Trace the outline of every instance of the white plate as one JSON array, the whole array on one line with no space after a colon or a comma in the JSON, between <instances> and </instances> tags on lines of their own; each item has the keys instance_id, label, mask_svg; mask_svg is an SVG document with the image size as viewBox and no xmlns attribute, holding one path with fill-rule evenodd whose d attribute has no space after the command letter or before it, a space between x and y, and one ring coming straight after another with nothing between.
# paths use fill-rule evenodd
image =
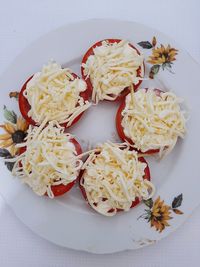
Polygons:
<instances>
[{"instance_id":1,"label":"white plate","mask_svg":"<svg viewBox=\"0 0 200 267\"><path fill-rule=\"evenodd\" d=\"M168 45L168 43L179 50L177 58L173 65L174 74L160 70L155 79L143 82L143 86L155 86L165 90L172 90L177 94L185 98L190 109L190 119L187 125L188 131L185 141L179 141L172 153L160 162L154 159L146 159L150 162L152 180L156 184L157 190L154 203L158 196L170 207L174 197L182 194L184 200L176 202L177 209L181 210L184 214L177 214L170 210L172 219L168 220L170 225L160 232L156 231L156 227L151 227L149 222L143 218L137 219L149 208L142 203L128 213L121 212L117 216L110 218L104 217L92 211L86 204L77 187L64 196L53 200L43 197L39 197L32 193L28 187L20 183L18 179L12 177L1 161L0 192L20 220L36 233L42 237L54 243L65 247L97 253L108 253L139 248L145 245L153 243L168 235L180 226L200 202L199 193L200 184L198 154L200 150L199 139L200 126L199 121L199 99L200 69L198 64L178 44L161 33L146 26L132 22L95 19L65 26L47 34L36 41L22 52L2 75L0 81L0 87L1 93L0 108L5 104L11 109L18 111L17 102L8 98L8 93L14 89L19 89L27 77L39 70L44 63L53 58L65 66L71 67L75 72L80 73L80 64L82 55L96 41L106 38L119 38L128 39L131 43L136 44L141 41L151 41L153 36L156 36L158 44ZM99 142L116 138L115 121L116 103L105 102L93 107L85 114L77 125L69 130L77 136L84 147L89 143L93 145ZM151 53L152 49L143 49L137 46L147 57ZM149 72L150 65L146 65L146 72ZM0 121L4 120L1 112Z\"/></svg>"}]
</instances>

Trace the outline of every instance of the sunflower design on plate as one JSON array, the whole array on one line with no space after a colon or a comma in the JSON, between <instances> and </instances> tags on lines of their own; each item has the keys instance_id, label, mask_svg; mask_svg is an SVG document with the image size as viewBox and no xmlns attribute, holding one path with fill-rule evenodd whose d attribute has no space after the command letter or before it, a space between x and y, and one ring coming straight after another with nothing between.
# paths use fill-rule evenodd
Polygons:
<instances>
[{"instance_id":1,"label":"sunflower design on plate","mask_svg":"<svg viewBox=\"0 0 200 267\"><path fill-rule=\"evenodd\" d=\"M152 53L149 57L147 61L149 63L153 65L150 69L149 76L149 78L153 79L156 74L157 74L162 67L163 70L167 69L170 73L173 73L171 69L172 69L173 61L177 60L176 59L176 55L178 54L178 50L172 47L168 44L169 45L165 46L162 44L161 45L156 47L157 41L155 36L154 36L151 42L147 41L143 41L138 43L142 48L147 49L152 49Z\"/></svg>"},{"instance_id":2,"label":"sunflower design on plate","mask_svg":"<svg viewBox=\"0 0 200 267\"><path fill-rule=\"evenodd\" d=\"M6 122L5 123L0 125L0 128L4 129L4 133L0 135L0 157L2 157L6 159L11 158L12 158L18 153L18 149L16 145L23 142L26 135L26 132L28 128L28 125L26 121L20 117L17 117L16 113L7 109L5 105L4 108L4 116L6 120ZM13 163L6 162L5 163L9 170L12 170Z\"/></svg>"},{"instance_id":3,"label":"sunflower design on plate","mask_svg":"<svg viewBox=\"0 0 200 267\"><path fill-rule=\"evenodd\" d=\"M148 209L145 209L145 213L141 215L138 219L142 218L146 220L150 223L150 226L160 233L167 227L170 226L169 221L169 220L173 219L172 214L172 212L179 215L183 214L183 212L177 208L181 206L183 198L183 195L181 194L179 195L173 199L171 206L165 204L164 200L161 200L160 196L154 201L151 199L142 202L148 207Z\"/></svg>"},{"instance_id":4,"label":"sunflower design on plate","mask_svg":"<svg viewBox=\"0 0 200 267\"><path fill-rule=\"evenodd\" d=\"M151 227L155 227L157 231L161 232L162 231L164 230L166 226L169 226L168 220L172 219L172 217L170 215L170 206L169 206L164 203L165 202L160 200L160 197L158 197L154 203L152 208L150 221L151 225Z\"/></svg>"}]
</instances>

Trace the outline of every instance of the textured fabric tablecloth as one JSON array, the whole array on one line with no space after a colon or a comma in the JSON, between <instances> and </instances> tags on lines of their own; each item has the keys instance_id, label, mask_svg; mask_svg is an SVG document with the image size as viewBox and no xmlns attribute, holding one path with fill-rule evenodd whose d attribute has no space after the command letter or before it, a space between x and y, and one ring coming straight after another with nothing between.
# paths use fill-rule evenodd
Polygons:
<instances>
[{"instance_id":1,"label":"textured fabric tablecloth","mask_svg":"<svg viewBox=\"0 0 200 267\"><path fill-rule=\"evenodd\" d=\"M28 1L22 0L14 1L8 0L6 1L0 0L0 73L2 73L18 53L26 47L29 43L45 33L62 25L72 22L90 18L115 18L135 21L140 22L155 28L167 34L181 43L198 62L200 62L200 29L199 31L200 19L199 13L200 7L200 1L196 0L185 1L171 0L166 1L154 0L142 0L138 1L120 0L102 0L98 1L92 0L74 1L64 0L36 0ZM16 218L14 214L0 196L0 267L21 266L57 266L80 267L84 266L93 267L103 266L126 267L134 266L134 267L179 266L183 267L188 266L194 267L199 266L200 258L200 208L198 208L185 224L172 235L155 245L135 251L131 251L108 255L94 255L58 247L40 238L34 234Z\"/></svg>"}]
</instances>

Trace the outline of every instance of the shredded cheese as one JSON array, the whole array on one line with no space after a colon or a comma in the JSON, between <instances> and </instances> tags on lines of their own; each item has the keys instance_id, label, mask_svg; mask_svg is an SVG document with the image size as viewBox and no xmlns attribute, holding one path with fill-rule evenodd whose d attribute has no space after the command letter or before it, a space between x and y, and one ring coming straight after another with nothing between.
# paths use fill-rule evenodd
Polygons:
<instances>
[{"instance_id":1,"label":"shredded cheese","mask_svg":"<svg viewBox=\"0 0 200 267\"><path fill-rule=\"evenodd\" d=\"M72 182L76 179L82 164L82 160L78 156L74 144L71 142L72 136L64 132L64 128L54 121L50 122L45 128L46 121L39 127L30 126L28 130L28 134L24 143L17 146L22 147L26 147L26 151L14 159L15 163L13 169L13 175L19 177L23 183L25 183L29 185L35 193L41 196L47 193L50 198L54 197L51 187L52 186L61 184L66 185Z\"/></svg>"},{"instance_id":2,"label":"shredded cheese","mask_svg":"<svg viewBox=\"0 0 200 267\"><path fill-rule=\"evenodd\" d=\"M36 73L28 83L24 92L24 96L28 101L31 107L30 111L28 112L28 116L32 118L37 124L41 124L44 119L48 117L48 121L56 120L60 123L67 123L68 126L70 126L74 119L78 116L84 111L89 108L90 104L89 102L84 100L80 95L81 92L85 91L87 87L85 81L78 78L74 78L70 69L63 68L58 64L54 62L50 62L49 64L44 66L40 72Z\"/></svg>"},{"instance_id":3,"label":"shredded cheese","mask_svg":"<svg viewBox=\"0 0 200 267\"><path fill-rule=\"evenodd\" d=\"M147 199L151 198L155 191L153 184L149 181L143 178L145 172L144 171L147 165L138 159L138 155L136 151L129 151L130 147L126 144L116 144L108 142L97 147L96 151L92 151L89 156L89 157L82 167L84 171L80 181L80 185L84 187L89 204L98 212L106 216L114 216L119 208L127 212L131 207L132 203L137 197L140 199Z\"/></svg>"},{"instance_id":4,"label":"shredded cheese","mask_svg":"<svg viewBox=\"0 0 200 267\"><path fill-rule=\"evenodd\" d=\"M142 78L144 74L143 63L143 56L138 54L136 50L132 47L131 47L127 41L123 40L118 43L110 43L106 40L102 42L102 45L95 48L93 50L94 55L90 55L85 63L81 64L84 69L84 75L88 77L93 85L92 100L96 103L100 102L99 101L104 99L109 100L115 100L124 89L132 84L137 84ZM141 68L141 77L138 76L137 71L140 66Z\"/></svg>"},{"instance_id":5,"label":"shredded cheese","mask_svg":"<svg viewBox=\"0 0 200 267\"><path fill-rule=\"evenodd\" d=\"M122 126L123 126L125 135L133 141L134 147L143 152L153 149L159 149L161 156L170 152L176 144L178 137L183 138L185 134L186 130L186 120L184 116L184 111L181 110L180 103L183 101L174 94L170 92L161 92L159 96L153 89L141 89L136 92L127 95L124 109L122 112Z\"/></svg>"}]
</instances>

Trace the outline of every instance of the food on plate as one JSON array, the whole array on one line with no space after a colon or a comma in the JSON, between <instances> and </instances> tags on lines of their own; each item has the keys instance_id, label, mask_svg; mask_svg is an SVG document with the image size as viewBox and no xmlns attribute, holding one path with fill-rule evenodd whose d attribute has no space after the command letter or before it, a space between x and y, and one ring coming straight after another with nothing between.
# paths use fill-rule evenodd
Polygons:
<instances>
[{"instance_id":1,"label":"food on plate","mask_svg":"<svg viewBox=\"0 0 200 267\"><path fill-rule=\"evenodd\" d=\"M81 72L83 77L87 83L89 89L92 96L92 101L97 103L101 100L108 100L113 101L123 97L129 92L129 86L133 83L135 91L142 81L144 74L144 58L136 48L126 40L114 39L105 39L107 40L100 41L96 43L87 51L82 60Z\"/></svg>"},{"instance_id":2,"label":"food on plate","mask_svg":"<svg viewBox=\"0 0 200 267\"><path fill-rule=\"evenodd\" d=\"M65 128L60 126L56 121L52 121L45 127L47 122L45 121L39 126L29 126L28 132L24 143L17 146L20 147L20 155L16 158L6 160L15 162L12 172L14 176L19 177L22 182L30 186L37 195L47 195L51 198L64 194L72 188L79 173L82 165L82 161L79 156L82 152L80 145L69 133L65 133Z\"/></svg>"},{"instance_id":3,"label":"food on plate","mask_svg":"<svg viewBox=\"0 0 200 267\"><path fill-rule=\"evenodd\" d=\"M85 81L81 79L68 68L63 68L57 63L52 61L44 66L41 71L35 74L26 81L21 90L19 96L19 107L22 114L25 119L31 124L36 125L34 124L40 125L47 117L47 121L51 121L55 120L63 126L68 127L72 125L78 121L85 110L89 108L91 104L88 101L88 94L87 85Z\"/></svg>"},{"instance_id":4,"label":"food on plate","mask_svg":"<svg viewBox=\"0 0 200 267\"><path fill-rule=\"evenodd\" d=\"M127 143L118 144L107 142L100 145L95 149L90 152L88 157L82 167L82 173L79 180L80 188L84 197L92 208L97 211L97 212L106 216L113 216L119 211L128 211L139 203L141 199L147 200L152 197L155 191L154 185L150 181L150 173L148 165L144 158L139 156L137 152L131 149Z\"/></svg>"},{"instance_id":5,"label":"food on plate","mask_svg":"<svg viewBox=\"0 0 200 267\"><path fill-rule=\"evenodd\" d=\"M179 137L183 138L186 132L186 120L184 112L181 108L180 104L183 100L179 98L172 92L164 92L158 89L141 89L136 92L132 92L126 96L125 100L121 103L116 116L116 128L121 139L131 144L138 150L143 153L151 154L152 153L159 153L161 156L172 151Z\"/></svg>"},{"instance_id":6,"label":"food on plate","mask_svg":"<svg viewBox=\"0 0 200 267\"><path fill-rule=\"evenodd\" d=\"M82 60L81 66L82 80L68 68L63 68L58 63L51 61L26 81L19 94L15 92L10 93L10 97L15 97L19 102L19 107L26 124L23 135L19 132L21 140L13 140L14 136L2 133L1 140L10 142L2 142L1 156L10 171L24 183L28 185L37 195L52 198L65 194L72 188L77 180L83 196L90 206L98 213L107 216L113 216L122 211L126 212L139 204L143 200L146 204L150 203L155 192L155 187L151 180L149 166L143 156L147 154L158 153L160 157L172 151L179 137L184 138L186 131L186 121L185 112L181 106L182 100L173 93L151 88L137 89L144 78L145 67L143 55L130 43L126 40L116 39L106 39L96 43L87 51ZM83 153L80 145L72 135L66 132L66 129L76 123L82 115L92 104L104 100L112 101L122 100L116 115L116 124L117 132L124 143L113 143L108 141L89 151ZM7 120L18 127L18 119L14 111L9 111L4 106L4 115ZM12 146L11 141L15 142L15 149L10 148L10 151L4 148ZM86 160L81 159L87 155ZM140 42L145 44L150 42Z\"/></svg>"}]
</instances>

